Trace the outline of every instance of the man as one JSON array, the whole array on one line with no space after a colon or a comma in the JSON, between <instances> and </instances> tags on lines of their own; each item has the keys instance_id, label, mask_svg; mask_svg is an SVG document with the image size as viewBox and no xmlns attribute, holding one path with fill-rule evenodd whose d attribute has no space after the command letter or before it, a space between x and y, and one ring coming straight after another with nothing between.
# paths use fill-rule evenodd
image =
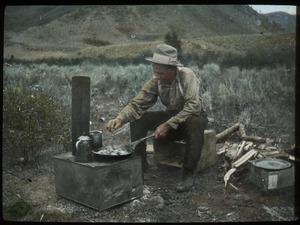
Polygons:
<instances>
[{"instance_id":1,"label":"man","mask_svg":"<svg viewBox=\"0 0 300 225\"><path fill-rule=\"evenodd\" d=\"M177 51L174 47L165 44L161 44L156 47L152 58L145 58L152 63L154 75L143 87L137 95L119 114L116 119L110 120L107 125L107 129L111 132L117 129L125 123L130 122L131 136L131 142L146 136L148 131L154 131L154 148L163 146L167 142L180 138L186 140L186 148L183 166L183 171L182 180L177 187L177 191L185 191L192 187L194 182L194 174L200 157L204 139L204 131L208 122L206 113L202 105L202 101L199 95L199 80L191 69L184 67L179 62L177 58ZM143 172L147 169L146 150L146 140L135 146L134 153L142 157ZM158 96L166 107L166 111L152 112L145 111L156 103Z\"/></svg>"}]
</instances>

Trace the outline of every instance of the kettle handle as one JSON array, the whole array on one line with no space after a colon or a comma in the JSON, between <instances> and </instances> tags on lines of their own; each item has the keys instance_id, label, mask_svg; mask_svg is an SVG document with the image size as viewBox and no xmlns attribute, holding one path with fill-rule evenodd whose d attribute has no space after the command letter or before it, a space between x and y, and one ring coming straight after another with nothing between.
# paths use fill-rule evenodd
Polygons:
<instances>
[{"instance_id":1,"label":"kettle handle","mask_svg":"<svg viewBox=\"0 0 300 225\"><path fill-rule=\"evenodd\" d=\"M76 149L78 152L78 144L83 140L80 140L76 142Z\"/></svg>"}]
</instances>

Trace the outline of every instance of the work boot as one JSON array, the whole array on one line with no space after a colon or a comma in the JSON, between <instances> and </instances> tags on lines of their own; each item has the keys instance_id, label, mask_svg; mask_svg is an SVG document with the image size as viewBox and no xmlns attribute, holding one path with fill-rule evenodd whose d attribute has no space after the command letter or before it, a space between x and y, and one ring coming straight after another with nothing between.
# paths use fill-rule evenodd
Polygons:
<instances>
[{"instance_id":1,"label":"work boot","mask_svg":"<svg viewBox=\"0 0 300 225\"><path fill-rule=\"evenodd\" d=\"M192 174L185 174L184 173L183 178L181 182L180 181L176 188L177 192L182 192L187 191L193 187L195 180L195 176Z\"/></svg>"}]
</instances>

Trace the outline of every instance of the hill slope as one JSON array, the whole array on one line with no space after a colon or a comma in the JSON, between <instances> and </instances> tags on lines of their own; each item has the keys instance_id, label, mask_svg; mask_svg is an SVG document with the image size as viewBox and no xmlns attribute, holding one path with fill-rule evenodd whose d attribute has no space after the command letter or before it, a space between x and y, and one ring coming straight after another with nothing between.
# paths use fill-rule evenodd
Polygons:
<instances>
[{"instance_id":1,"label":"hill slope","mask_svg":"<svg viewBox=\"0 0 300 225\"><path fill-rule=\"evenodd\" d=\"M52 52L51 57L54 53L59 57L70 57L65 54L77 54L81 51L90 47L97 47L105 45L133 44L149 42L163 41L165 35L170 31L175 31L180 39L194 39L227 35L240 35L257 34L266 32L283 31L278 27L274 27L265 16L259 14L250 7L245 5L125 5L114 5L110 6L98 5L96 6L15 6L7 7L5 11L4 36L4 57L9 57L13 54L17 58L23 52L28 56L33 53L38 57L46 57L50 55L45 52Z\"/></svg>"},{"instance_id":2,"label":"hill slope","mask_svg":"<svg viewBox=\"0 0 300 225\"><path fill-rule=\"evenodd\" d=\"M264 14L270 21L281 25L282 26L288 31L295 32L296 28L296 15L291 15L287 13L283 12L276 12L272 13Z\"/></svg>"},{"instance_id":3,"label":"hill slope","mask_svg":"<svg viewBox=\"0 0 300 225\"><path fill-rule=\"evenodd\" d=\"M120 6L101 6L25 6L7 7L5 14L5 31L14 30L20 34L11 37L12 41L28 43L35 42L65 43L69 42L71 38L75 41L82 41L88 38L92 38L110 42L114 44L121 43L141 41L154 41L163 38L166 33L170 30L176 30L181 38L188 39L207 36L240 34L244 34L268 31L272 31L272 26L264 16L260 15L248 6L238 5L154 5L127 6L125 5Z\"/></svg>"}]
</instances>

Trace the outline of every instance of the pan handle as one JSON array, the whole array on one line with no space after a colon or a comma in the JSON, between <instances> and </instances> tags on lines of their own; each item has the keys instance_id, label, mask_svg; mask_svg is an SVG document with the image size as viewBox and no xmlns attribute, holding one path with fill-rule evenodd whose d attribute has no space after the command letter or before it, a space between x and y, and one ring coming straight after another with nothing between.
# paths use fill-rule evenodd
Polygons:
<instances>
[{"instance_id":1,"label":"pan handle","mask_svg":"<svg viewBox=\"0 0 300 225\"><path fill-rule=\"evenodd\" d=\"M152 134L150 135L145 137L137 140L133 142L132 142L129 144L133 149L135 146L136 145L142 141L143 141L149 138L154 137L154 134Z\"/></svg>"}]
</instances>

